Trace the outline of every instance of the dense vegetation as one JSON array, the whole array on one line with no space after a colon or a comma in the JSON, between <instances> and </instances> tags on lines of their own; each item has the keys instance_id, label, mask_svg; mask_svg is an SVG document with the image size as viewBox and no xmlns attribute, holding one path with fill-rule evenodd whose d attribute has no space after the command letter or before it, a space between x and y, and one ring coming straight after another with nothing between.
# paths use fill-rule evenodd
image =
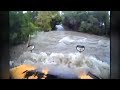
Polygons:
<instances>
[{"instance_id":1,"label":"dense vegetation","mask_svg":"<svg viewBox=\"0 0 120 90\"><path fill-rule=\"evenodd\" d=\"M101 35L106 35L106 36L110 35L110 21L109 17L110 17L108 13L108 11L90 11L92 12L88 11L70 11L72 12L67 11L63 11L64 15L63 13L63 19L62 21L64 26L68 28L68 29L72 29L73 30L85 32L90 33Z\"/></svg>"},{"instance_id":2,"label":"dense vegetation","mask_svg":"<svg viewBox=\"0 0 120 90\"><path fill-rule=\"evenodd\" d=\"M40 11L39 13L38 11L38 16L37 21L36 21L38 25L40 28L40 30L44 31L48 31L55 30L55 25L60 23L61 22L61 18L59 12L57 11Z\"/></svg>"},{"instance_id":3,"label":"dense vegetation","mask_svg":"<svg viewBox=\"0 0 120 90\"><path fill-rule=\"evenodd\" d=\"M84 11L62 11L63 14L61 16L60 13L57 11L28 11L25 13L22 12L24 11L10 11L9 15L10 23L10 44L13 45L19 44L27 41L29 37L29 35L33 35L32 34L37 32L38 31L47 31L56 30L55 25L62 23L64 27L67 27L68 29L78 31L90 33L101 35L110 35L110 24L109 15L107 11L96 11L92 12Z\"/></svg>"},{"instance_id":4,"label":"dense vegetation","mask_svg":"<svg viewBox=\"0 0 120 90\"><path fill-rule=\"evenodd\" d=\"M10 24L9 22L10 26L10 44L16 44L23 43L23 42L28 40L29 34L33 34L34 32L38 30L38 28L36 24L34 23L35 17L36 12L31 12L33 13L30 12L23 14L23 12L21 11L16 12L18 11L12 11L9 13L10 17L9 20L10 18Z\"/></svg>"},{"instance_id":5,"label":"dense vegetation","mask_svg":"<svg viewBox=\"0 0 120 90\"><path fill-rule=\"evenodd\" d=\"M9 16L10 22L10 44L13 45L19 44L27 41L29 37L29 35L31 35L36 32L39 31L48 31L53 30L55 29L55 25L60 23L58 22L61 22L61 18L58 12L59 11L28 11L25 13L22 12L24 11L10 11L9 15L10 17Z\"/></svg>"}]
</instances>

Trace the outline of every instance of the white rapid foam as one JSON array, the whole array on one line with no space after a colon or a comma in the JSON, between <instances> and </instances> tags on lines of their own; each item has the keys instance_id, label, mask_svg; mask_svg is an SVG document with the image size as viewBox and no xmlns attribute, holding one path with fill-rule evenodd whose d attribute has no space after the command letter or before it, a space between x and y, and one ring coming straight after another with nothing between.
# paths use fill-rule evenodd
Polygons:
<instances>
[{"instance_id":1,"label":"white rapid foam","mask_svg":"<svg viewBox=\"0 0 120 90\"><path fill-rule=\"evenodd\" d=\"M56 25L57 30L64 30L63 26L61 25Z\"/></svg>"},{"instance_id":2,"label":"white rapid foam","mask_svg":"<svg viewBox=\"0 0 120 90\"><path fill-rule=\"evenodd\" d=\"M68 36L65 37L60 40L59 39L59 43L71 44L75 42L76 41L72 39Z\"/></svg>"},{"instance_id":3,"label":"white rapid foam","mask_svg":"<svg viewBox=\"0 0 120 90\"><path fill-rule=\"evenodd\" d=\"M70 53L66 54L58 53L52 53L49 55L48 55L44 52L42 52L38 54L29 52L26 52L24 53L20 56L16 62L17 62L17 66L19 62L19 64L24 64L24 63L28 64L33 65L33 64L39 67L39 66L46 65L46 66L49 65L55 66L58 67L56 66L66 67L70 68L78 75L81 73L79 72L83 72L83 71L87 73L88 71L89 73L89 71L97 76L101 77L101 78L105 79L109 78L110 72L110 66L106 63L96 59L95 57L91 56L87 56L83 54L77 53Z\"/></svg>"}]
</instances>

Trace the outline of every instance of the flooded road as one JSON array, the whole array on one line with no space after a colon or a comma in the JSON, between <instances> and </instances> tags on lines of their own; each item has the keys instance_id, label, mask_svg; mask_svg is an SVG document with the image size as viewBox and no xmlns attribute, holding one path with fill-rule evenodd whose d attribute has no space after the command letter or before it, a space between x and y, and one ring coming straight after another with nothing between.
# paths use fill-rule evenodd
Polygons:
<instances>
[{"instance_id":1,"label":"flooded road","mask_svg":"<svg viewBox=\"0 0 120 90\"><path fill-rule=\"evenodd\" d=\"M102 61L104 61L108 63L109 65L110 61L110 39L106 37L94 35L78 32L70 31L69 31L52 31L48 32L38 32L36 36L35 34L33 38L32 36L31 43L35 45L35 49L32 51L36 53L45 52L49 54L52 53L61 53L65 54L68 53L72 53L79 52L76 49L76 48L77 45L81 45L85 46L85 51L81 53L89 55L91 55ZM21 54L27 50L26 45L22 44L24 45L19 45L15 47L13 47L10 53L12 61L14 58L14 60L18 58ZM19 55L16 55L17 54Z\"/></svg>"},{"instance_id":2,"label":"flooded road","mask_svg":"<svg viewBox=\"0 0 120 90\"><path fill-rule=\"evenodd\" d=\"M102 61L104 61L108 63L110 63L110 39L106 37L94 35L78 32L70 31L69 31L52 31L48 32L39 32L35 37L31 39L31 43L35 45L35 49L32 51L36 53L42 52L51 53L64 53L62 54L71 53L75 53L77 52L76 47L77 45L81 45L85 46L85 51L81 53L83 53L89 55L91 55Z\"/></svg>"},{"instance_id":3,"label":"flooded road","mask_svg":"<svg viewBox=\"0 0 120 90\"><path fill-rule=\"evenodd\" d=\"M23 64L31 64L29 65L40 67L41 65L42 69L44 65L48 67L50 65L51 68L53 66L57 68L56 69L55 71L50 71L56 74L58 74L62 73L62 75L68 75L64 73L67 72L67 71L58 73L59 68L56 67L60 67L61 67L60 70L62 70L64 69L69 71L69 69L74 71L75 75L79 76L80 72L86 71L84 72L88 73L86 72L91 72L96 75L102 78L109 78L110 72L110 39L106 37L94 35L78 32L73 31L57 30L58 31L43 32L39 32L35 35L32 36L30 43L34 45L35 47L32 52L28 51L26 45L26 44L16 46L10 49L10 54L11 58L10 59L11 61L10 64L11 67L14 62L13 67ZM81 53L80 53L76 50L76 46L78 45L82 45L85 46L85 51L84 51ZM71 74L71 75L75 76L72 74Z\"/></svg>"}]
</instances>

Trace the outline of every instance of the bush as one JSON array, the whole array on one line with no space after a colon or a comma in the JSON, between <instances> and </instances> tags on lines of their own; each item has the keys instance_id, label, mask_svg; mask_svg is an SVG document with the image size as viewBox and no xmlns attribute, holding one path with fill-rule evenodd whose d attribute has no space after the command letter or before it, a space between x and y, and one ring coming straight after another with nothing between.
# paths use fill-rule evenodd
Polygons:
<instances>
[{"instance_id":1,"label":"bush","mask_svg":"<svg viewBox=\"0 0 120 90\"><path fill-rule=\"evenodd\" d=\"M30 35L37 31L38 31L38 29L37 24L36 26L34 22L33 24L32 14L30 12L23 14L23 12L21 11L10 11L9 15L11 16L9 16L10 20L10 36L9 34L10 38L10 45L16 45L27 41L29 36Z\"/></svg>"},{"instance_id":2,"label":"bush","mask_svg":"<svg viewBox=\"0 0 120 90\"><path fill-rule=\"evenodd\" d=\"M61 22L61 18L58 11L40 11L38 12L37 23L40 28L40 30L45 31L50 31L55 29L55 25L60 23Z\"/></svg>"},{"instance_id":3,"label":"bush","mask_svg":"<svg viewBox=\"0 0 120 90\"><path fill-rule=\"evenodd\" d=\"M77 14L74 12L66 12L63 16L63 22L62 22L64 26L66 26L70 29L74 30L78 30L78 29L80 25L80 20L78 14Z\"/></svg>"},{"instance_id":4,"label":"bush","mask_svg":"<svg viewBox=\"0 0 120 90\"><path fill-rule=\"evenodd\" d=\"M51 26L52 30L56 30L56 27L55 26L60 24L62 20L61 16L58 14L53 18L52 18L51 22Z\"/></svg>"},{"instance_id":5,"label":"bush","mask_svg":"<svg viewBox=\"0 0 120 90\"><path fill-rule=\"evenodd\" d=\"M109 16L107 11L89 11L91 12L87 11L63 11L64 14L63 15L62 22L64 26L69 28L71 30L79 31L83 32L96 34L99 35L110 35L110 23Z\"/></svg>"}]
</instances>

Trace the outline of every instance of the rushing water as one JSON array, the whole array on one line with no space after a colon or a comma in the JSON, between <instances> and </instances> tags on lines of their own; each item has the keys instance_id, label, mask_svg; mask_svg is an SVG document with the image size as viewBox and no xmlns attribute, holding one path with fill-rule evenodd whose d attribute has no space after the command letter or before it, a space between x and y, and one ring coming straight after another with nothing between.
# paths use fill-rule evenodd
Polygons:
<instances>
[{"instance_id":1,"label":"rushing water","mask_svg":"<svg viewBox=\"0 0 120 90\"><path fill-rule=\"evenodd\" d=\"M27 50L26 45L20 45L12 48L10 53L11 57L11 61L13 61L12 60L16 62L16 64L15 66L19 65L23 63L26 63L34 65L36 63L40 65L41 61L43 63L47 63L48 60L48 63L51 59L51 57L53 58L54 56L54 60L57 60L51 63L53 64L57 61L59 61L57 64L59 63L60 65L60 61L58 59L63 60L64 60L64 64L66 59L74 63L73 66L75 65L76 67L77 63L75 62L77 62L80 64L78 65L81 69L83 67L79 65L83 65L85 68L87 64L87 67L92 68L88 66L94 65L92 66L95 66L91 69L93 73L94 73L94 70L98 71L95 74L99 74L101 71L106 72L108 76L109 71L110 59L110 39L106 37L94 35L78 32L70 31L66 31L62 29L58 28L60 29L56 31L44 32L38 32L37 35L34 35L31 40L31 43L35 45L35 47L32 53L31 53L28 51ZM77 55L78 51L76 50L76 46L78 45L84 45L85 47L85 51L83 52L82 53L84 57L78 56ZM87 60L88 62L89 64L82 63L82 64L75 60ZM102 64L101 60L102 61L108 64L109 65L103 64ZM105 71L99 67L106 68ZM10 62L11 65L13 62ZM90 60L92 63L89 62ZM102 75L105 76L106 78L106 75ZM68 67L70 67L69 64ZM108 71L108 72L106 71L107 69ZM101 75L100 75L101 77L103 76ZM99 70L96 69L98 68ZM88 57L89 55L89 59ZM42 55L44 56L41 56ZM72 60L74 61L71 61ZM97 64L94 64L95 63Z\"/></svg>"},{"instance_id":2,"label":"rushing water","mask_svg":"<svg viewBox=\"0 0 120 90\"><path fill-rule=\"evenodd\" d=\"M110 39L106 37L94 35L87 34L78 32L70 31L52 31L48 32L38 32L37 35L35 35L31 40L31 44L32 42L35 46L35 49L32 51L36 53L42 52L51 53L62 53L64 54L69 53L73 53L77 52L76 47L76 45L84 45L85 47L85 51L82 53L89 55L91 55L102 61L104 61L108 63L110 63ZM19 56L23 52L27 50L26 45L18 45L20 46L13 47L10 53L11 55L11 59L15 59L16 57L17 56ZM20 54L18 55L15 54ZM13 55L17 55L15 56Z\"/></svg>"},{"instance_id":3,"label":"rushing water","mask_svg":"<svg viewBox=\"0 0 120 90\"><path fill-rule=\"evenodd\" d=\"M57 31L65 30L64 29L62 25L56 25Z\"/></svg>"},{"instance_id":4,"label":"rushing water","mask_svg":"<svg viewBox=\"0 0 120 90\"><path fill-rule=\"evenodd\" d=\"M49 32L39 32L36 37L34 37L31 41L35 46L35 48L33 52L39 52L56 53L62 53L64 54L69 53L73 53L77 52L76 47L76 45L84 45L85 47L85 51L82 53L89 55L91 55L102 61L104 61L108 63L110 63L110 42L109 38L104 37L100 36L92 35L78 32L70 31L53 31Z\"/></svg>"}]
</instances>

